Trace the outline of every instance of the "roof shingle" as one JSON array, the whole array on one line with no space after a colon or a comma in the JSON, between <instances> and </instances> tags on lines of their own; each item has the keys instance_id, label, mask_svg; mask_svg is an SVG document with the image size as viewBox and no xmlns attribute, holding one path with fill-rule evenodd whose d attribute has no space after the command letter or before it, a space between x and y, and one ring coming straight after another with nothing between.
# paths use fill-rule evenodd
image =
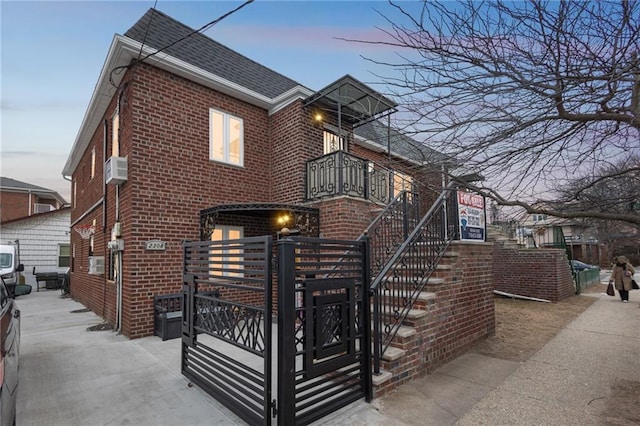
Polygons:
<instances>
[{"instance_id":1,"label":"roof shingle","mask_svg":"<svg viewBox=\"0 0 640 426\"><path fill-rule=\"evenodd\" d=\"M273 98L284 93L300 84L236 52L200 33L196 33L189 27L155 9L151 8L123 35L159 50L192 33L194 34L162 51L168 54L218 76L269 98Z\"/></svg>"}]
</instances>

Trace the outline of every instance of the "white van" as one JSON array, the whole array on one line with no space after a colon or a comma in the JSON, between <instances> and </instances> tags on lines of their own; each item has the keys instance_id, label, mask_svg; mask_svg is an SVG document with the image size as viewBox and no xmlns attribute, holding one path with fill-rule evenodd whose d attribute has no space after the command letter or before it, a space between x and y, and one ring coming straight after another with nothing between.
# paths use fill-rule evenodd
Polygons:
<instances>
[{"instance_id":1,"label":"white van","mask_svg":"<svg viewBox=\"0 0 640 426\"><path fill-rule=\"evenodd\" d=\"M19 252L19 246L16 240L16 243L4 244L0 244L0 275L11 293L10 287L13 287L19 283L19 277L21 272L24 271L24 266L20 263Z\"/></svg>"}]
</instances>

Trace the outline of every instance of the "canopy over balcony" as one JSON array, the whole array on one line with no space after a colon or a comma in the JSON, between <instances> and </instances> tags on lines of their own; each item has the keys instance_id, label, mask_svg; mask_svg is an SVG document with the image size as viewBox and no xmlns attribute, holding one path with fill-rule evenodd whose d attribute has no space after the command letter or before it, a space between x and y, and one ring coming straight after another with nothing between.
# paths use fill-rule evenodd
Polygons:
<instances>
[{"instance_id":1,"label":"canopy over balcony","mask_svg":"<svg viewBox=\"0 0 640 426\"><path fill-rule=\"evenodd\" d=\"M322 110L337 113L339 121L344 120L356 126L372 120L381 118L396 111L397 104L380 93L377 92L363 83L348 75L344 76L314 94L305 100L305 106L316 106Z\"/></svg>"}]
</instances>

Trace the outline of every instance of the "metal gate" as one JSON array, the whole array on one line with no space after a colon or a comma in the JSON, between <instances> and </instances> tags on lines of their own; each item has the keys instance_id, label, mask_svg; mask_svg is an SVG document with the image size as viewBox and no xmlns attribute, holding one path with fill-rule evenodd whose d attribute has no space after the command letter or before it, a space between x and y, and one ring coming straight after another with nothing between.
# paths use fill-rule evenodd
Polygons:
<instances>
[{"instance_id":1,"label":"metal gate","mask_svg":"<svg viewBox=\"0 0 640 426\"><path fill-rule=\"evenodd\" d=\"M278 425L306 425L363 397L370 401L372 397L371 373L370 312L367 243L309 238L282 239L278 243L278 406Z\"/></svg>"},{"instance_id":2,"label":"metal gate","mask_svg":"<svg viewBox=\"0 0 640 426\"><path fill-rule=\"evenodd\" d=\"M272 399L272 237L263 237L217 242L186 242L184 248L182 371L184 375L227 407L249 424L269 424L276 415L278 425L305 425L357 400L372 398L370 316L367 243L309 238L285 239L278 241L278 328L277 401Z\"/></svg>"},{"instance_id":3,"label":"metal gate","mask_svg":"<svg viewBox=\"0 0 640 426\"><path fill-rule=\"evenodd\" d=\"M184 248L183 322L182 343L182 373L188 378L231 410L249 424L266 424L270 422L272 410L271 384L272 378L272 239L268 236L217 242L186 242Z\"/></svg>"}]
</instances>

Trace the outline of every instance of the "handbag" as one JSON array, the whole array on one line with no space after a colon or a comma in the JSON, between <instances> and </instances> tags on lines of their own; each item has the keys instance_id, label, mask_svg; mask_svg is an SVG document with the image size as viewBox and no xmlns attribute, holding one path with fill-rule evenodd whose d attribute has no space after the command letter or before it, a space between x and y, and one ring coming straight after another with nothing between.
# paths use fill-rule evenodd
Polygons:
<instances>
[{"instance_id":1,"label":"handbag","mask_svg":"<svg viewBox=\"0 0 640 426\"><path fill-rule=\"evenodd\" d=\"M615 296L615 292L614 290L613 283L609 283L607 287L606 294L610 296Z\"/></svg>"},{"instance_id":2,"label":"handbag","mask_svg":"<svg viewBox=\"0 0 640 426\"><path fill-rule=\"evenodd\" d=\"M632 288L633 290L637 290L640 289L640 287L635 280L632 280Z\"/></svg>"}]
</instances>

